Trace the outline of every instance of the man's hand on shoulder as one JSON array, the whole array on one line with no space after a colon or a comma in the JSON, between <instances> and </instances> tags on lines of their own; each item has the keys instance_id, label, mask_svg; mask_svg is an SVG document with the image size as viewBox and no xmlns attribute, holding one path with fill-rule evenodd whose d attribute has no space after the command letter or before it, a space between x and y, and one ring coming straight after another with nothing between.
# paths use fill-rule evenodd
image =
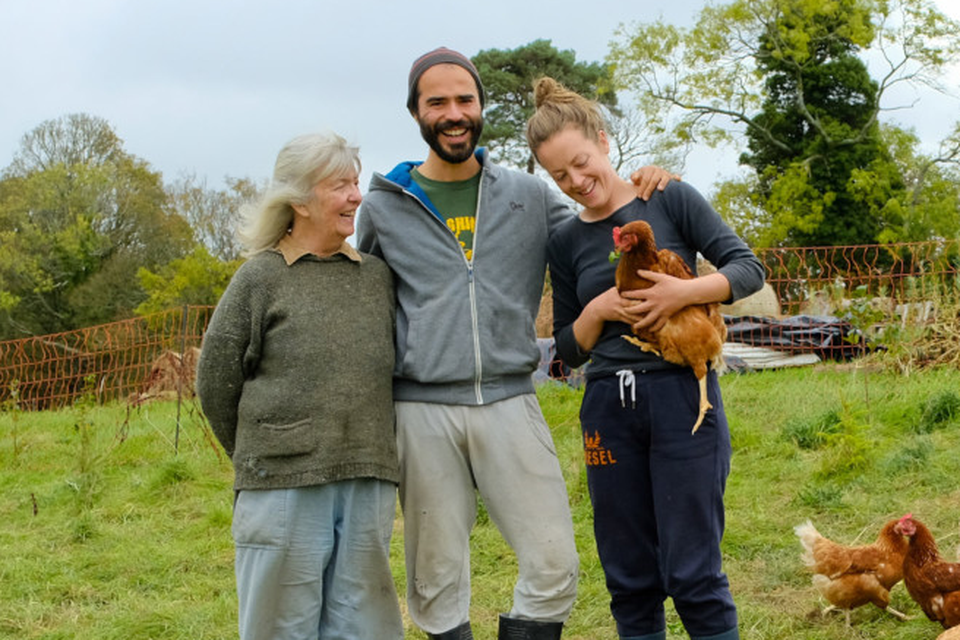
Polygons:
<instances>
[{"instance_id":1,"label":"man's hand on shoulder","mask_svg":"<svg viewBox=\"0 0 960 640\"><path fill-rule=\"evenodd\" d=\"M663 191L671 180L681 181L681 176L670 172L660 167L653 165L648 165L641 168L631 174L631 180L637 188L637 195L643 200L647 202L655 190Z\"/></svg>"}]
</instances>

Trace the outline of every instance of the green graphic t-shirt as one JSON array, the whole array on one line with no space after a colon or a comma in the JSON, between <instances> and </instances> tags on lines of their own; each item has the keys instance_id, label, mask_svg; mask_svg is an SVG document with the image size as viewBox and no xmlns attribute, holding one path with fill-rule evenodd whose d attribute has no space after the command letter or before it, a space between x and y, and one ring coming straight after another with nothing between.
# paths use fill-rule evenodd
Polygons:
<instances>
[{"instance_id":1,"label":"green graphic t-shirt","mask_svg":"<svg viewBox=\"0 0 960 640\"><path fill-rule=\"evenodd\" d=\"M459 242L467 259L472 260L477 204L481 172L464 181L446 182L435 181L425 177L415 169L411 173L415 182L422 188L443 218L451 231Z\"/></svg>"}]
</instances>

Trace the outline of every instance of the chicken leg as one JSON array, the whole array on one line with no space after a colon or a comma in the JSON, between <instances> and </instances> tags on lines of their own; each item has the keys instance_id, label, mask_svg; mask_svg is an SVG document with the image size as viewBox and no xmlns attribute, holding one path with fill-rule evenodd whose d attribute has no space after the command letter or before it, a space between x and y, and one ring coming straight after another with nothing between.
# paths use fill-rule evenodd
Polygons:
<instances>
[{"instance_id":1,"label":"chicken leg","mask_svg":"<svg viewBox=\"0 0 960 640\"><path fill-rule=\"evenodd\" d=\"M625 334L620 336L628 342L641 349L641 351L653 353L658 356L661 356L661 353L654 343L643 341L632 335L627 335Z\"/></svg>"},{"instance_id":2,"label":"chicken leg","mask_svg":"<svg viewBox=\"0 0 960 640\"><path fill-rule=\"evenodd\" d=\"M699 428L708 410L713 408L713 405L708 401L707 386L707 377L705 372L703 376L698 377L698 383L700 392L699 409L698 417L690 435L695 434Z\"/></svg>"}]
</instances>

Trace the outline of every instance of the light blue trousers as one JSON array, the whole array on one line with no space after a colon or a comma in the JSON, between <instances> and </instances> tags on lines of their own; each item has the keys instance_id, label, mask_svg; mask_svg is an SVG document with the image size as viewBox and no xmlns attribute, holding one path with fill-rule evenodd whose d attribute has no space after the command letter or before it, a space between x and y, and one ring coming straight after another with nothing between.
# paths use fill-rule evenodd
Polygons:
<instances>
[{"instance_id":1,"label":"light blue trousers","mask_svg":"<svg viewBox=\"0 0 960 640\"><path fill-rule=\"evenodd\" d=\"M240 640L356 640L362 638L402 639L403 625L389 562L389 546L396 506L396 488L392 483L371 479L358 479L317 486L279 490L241 490L235 508L232 530L236 546L236 575L239 605Z\"/></svg>"}]
</instances>

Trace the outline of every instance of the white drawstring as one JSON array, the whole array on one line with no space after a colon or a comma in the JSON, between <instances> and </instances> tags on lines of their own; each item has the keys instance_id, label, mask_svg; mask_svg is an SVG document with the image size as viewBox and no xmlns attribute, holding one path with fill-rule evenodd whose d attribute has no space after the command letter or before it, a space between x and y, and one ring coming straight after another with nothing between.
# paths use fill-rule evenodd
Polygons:
<instances>
[{"instance_id":1,"label":"white drawstring","mask_svg":"<svg viewBox=\"0 0 960 640\"><path fill-rule=\"evenodd\" d=\"M626 408L625 399L625 388L629 386L630 390L631 408L635 408L636 404L636 393L635 376L633 371L629 369L624 369L616 372L619 378L619 390L621 403L622 407Z\"/></svg>"}]
</instances>

